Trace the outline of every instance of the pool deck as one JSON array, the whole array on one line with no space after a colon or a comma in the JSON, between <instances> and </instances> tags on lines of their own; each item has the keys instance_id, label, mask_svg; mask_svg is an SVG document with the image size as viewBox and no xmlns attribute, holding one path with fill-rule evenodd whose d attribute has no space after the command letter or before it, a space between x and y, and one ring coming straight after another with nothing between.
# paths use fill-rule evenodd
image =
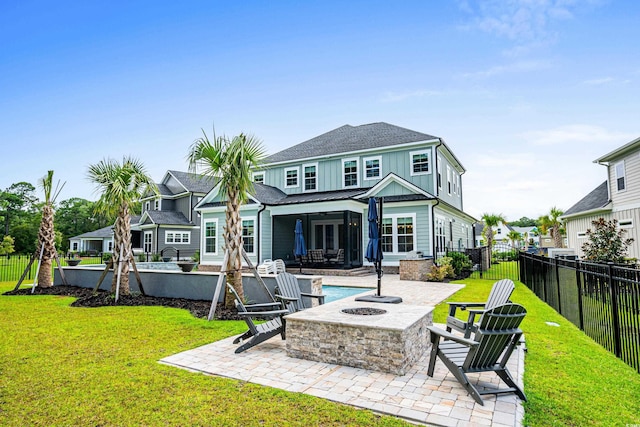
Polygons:
<instances>
[{"instance_id":1,"label":"pool deck","mask_svg":"<svg viewBox=\"0 0 640 427\"><path fill-rule=\"evenodd\" d=\"M404 376L289 357L285 350L285 342L276 337L239 354L234 353L236 346L233 342L234 336L213 343L164 358L159 362L197 372L231 378L277 388L293 392L299 392L401 418L413 423L437 426L479 426L484 425L521 427L524 413L521 401L513 394L484 396L484 406L475 402L438 359L433 378L426 375L429 354L425 354ZM400 281L398 275L385 275L382 279L382 295L402 296L405 305L436 305L460 289L461 285L427 282ZM377 277L373 275L362 277L323 276L323 284L345 286L376 287ZM511 356L508 366L516 380L521 386L524 367L524 348L521 344ZM471 380L496 386L501 382L493 373L470 374Z\"/></svg>"}]
</instances>

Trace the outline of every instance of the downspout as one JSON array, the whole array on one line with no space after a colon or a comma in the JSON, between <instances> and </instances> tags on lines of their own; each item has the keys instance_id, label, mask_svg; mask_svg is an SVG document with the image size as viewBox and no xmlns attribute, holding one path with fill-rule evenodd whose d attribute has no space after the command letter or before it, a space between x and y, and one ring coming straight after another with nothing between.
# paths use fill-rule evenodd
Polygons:
<instances>
[{"instance_id":1,"label":"downspout","mask_svg":"<svg viewBox=\"0 0 640 427\"><path fill-rule=\"evenodd\" d=\"M439 191L438 181L439 169L438 154L437 156L438 151L438 147L442 145L443 143L442 139L438 137L438 144L434 147L435 159L434 158L435 170L436 174L435 175L435 192L437 199L440 196Z\"/></svg>"},{"instance_id":2,"label":"downspout","mask_svg":"<svg viewBox=\"0 0 640 427\"><path fill-rule=\"evenodd\" d=\"M262 241L263 241L261 233L261 222L262 214L266 209L267 205L263 203L263 207L258 211L257 220L257 236L259 236L259 238L257 248L256 259L256 263L259 264L261 263L261 257L260 259L261 253Z\"/></svg>"},{"instance_id":3,"label":"downspout","mask_svg":"<svg viewBox=\"0 0 640 427\"><path fill-rule=\"evenodd\" d=\"M434 162L436 166L435 169L436 174L435 177L435 185L436 203L431 205L431 226L432 252L434 263L437 255L436 250L435 222L435 207L440 204L439 195L438 176L439 171L438 152L438 147L442 145L443 143L441 138L438 138L438 144L434 148L435 157Z\"/></svg>"}]
</instances>

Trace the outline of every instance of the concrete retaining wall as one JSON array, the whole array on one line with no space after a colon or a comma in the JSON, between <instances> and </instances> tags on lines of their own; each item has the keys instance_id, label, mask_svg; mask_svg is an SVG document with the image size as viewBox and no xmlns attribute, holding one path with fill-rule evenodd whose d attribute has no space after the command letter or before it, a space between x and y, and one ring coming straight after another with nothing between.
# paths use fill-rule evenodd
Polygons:
<instances>
[{"instance_id":1,"label":"concrete retaining wall","mask_svg":"<svg viewBox=\"0 0 640 427\"><path fill-rule=\"evenodd\" d=\"M212 300L219 273L213 272L194 272L186 273L179 271L145 270L139 270L144 290L147 295L160 297L179 298L198 300ZM105 267L63 267L64 273L69 285L92 288L96 285ZM243 274L243 287L247 301L251 303L268 301L269 297L252 274ZM302 292L311 293L321 293L322 281L322 276L303 276L297 276ZM269 291L273 294L276 283L274 275L266 275L262 277ZM113 274L110 270L99 288L110 291ZM129 279L131 292L139 292L138 284L132 270L129 275ZM61 285L62 281L57 267L54 271L54 285ZM223 302L224 293L222 291L218 301Z\"/></svg>"}]
</instances>

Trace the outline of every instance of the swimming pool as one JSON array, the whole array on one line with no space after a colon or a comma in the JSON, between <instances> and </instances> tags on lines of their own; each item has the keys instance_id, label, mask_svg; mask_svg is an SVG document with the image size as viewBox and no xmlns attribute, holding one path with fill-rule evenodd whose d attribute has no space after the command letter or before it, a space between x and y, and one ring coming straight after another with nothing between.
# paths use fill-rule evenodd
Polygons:
<instances>
[{"instance_id":1,"label":"swimming pool","mask_svg":"<svg viewBox=\"0 0 640 427\"><path fill-rule=\"evenodd\" d=\"M334 301L358 294L371 290L370 288L352 287L340 286L322 285L322 291L325 296L325 303Z\"/></svg>"}]
</instances>

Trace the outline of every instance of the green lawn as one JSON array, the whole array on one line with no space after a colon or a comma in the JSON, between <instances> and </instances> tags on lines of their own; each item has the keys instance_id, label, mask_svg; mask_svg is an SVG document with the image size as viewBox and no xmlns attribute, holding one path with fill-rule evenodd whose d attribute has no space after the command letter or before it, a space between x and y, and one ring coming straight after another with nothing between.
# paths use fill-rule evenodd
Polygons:
<instances>
[{"instance_id":1,"label":"green lawn","mask_svg":"<svg viewBox=\"0 0 640 427\"><path fill-rule=\"evenodd\" d=\"M244 322L208 321L193 318L187 311L157 307L113 307L93 309L70 308L71 298L48 296L0 296L0 425L214 425L268 425L324 425L398 426L407 424L391 417L385 417L313 397L233 380L196 374L156 363L163 357L244 331ZM528 314L522 325L527 341L525 391L529 399L525 406L525 424L533 426L623 425L640 423L640 375L583 334L542 302L522 284L518 283L512 299L528 308ZM486 299L493 281L483 280L464 280L468 286L450 299L474 301ZM436 307L435 322L442 322L446 316L446 303ZM14 282L0 283L0 293L13 288ZM547 326L544 321L559 323L560 327Z\"/></svg>"},{"instance_id":2,"label":"green lawn","mask_svg":"<svg viewBox=\"0 0 640 427\"><path fill-rule=\"evenodd\" d=\"M640 374L588 337L572 324L539 299L520 282L516 282L516 287L511 300L526 306L528 313L521 326L524 331L528 350L525 359L525 390L528 400L525 404L525 425L536 426L583 426L587 425L620 426L640 424ZM462 280L467 286L449 299L452 301L484 301L489 294L493 280ZM434 314L434 322L446 322L447 305L439 304ZM546 322L557 323L560 327L548 326Z\"/></svg>"}]
</instances>

